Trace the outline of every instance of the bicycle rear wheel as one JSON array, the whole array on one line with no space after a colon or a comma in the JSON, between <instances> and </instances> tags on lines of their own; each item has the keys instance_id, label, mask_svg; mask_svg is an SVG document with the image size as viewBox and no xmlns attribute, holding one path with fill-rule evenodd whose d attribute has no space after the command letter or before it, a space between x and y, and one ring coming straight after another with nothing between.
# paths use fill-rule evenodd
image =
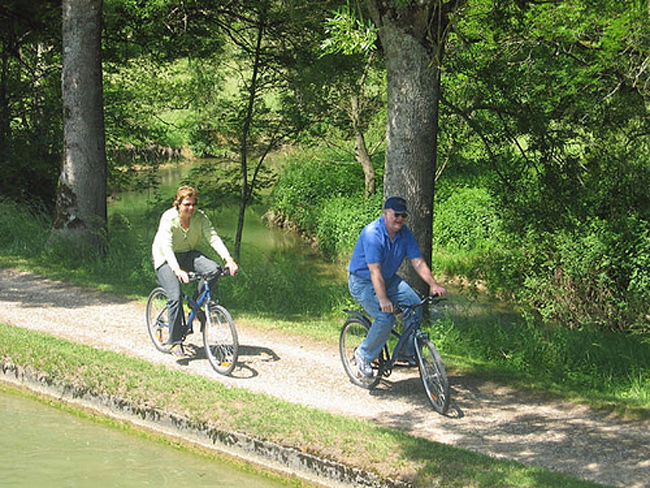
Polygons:
<instances>
[{"instance_id":1,"label":"bicycle rear wheel","mask_svg":"<svg viewBox=\"0 0 650 488\"><path fill-rule=\"evenodd\" d=\"M436 347L430 340L421 338L416 338L416 350L419 366L420 376L428 398L435 411L441 414L445 414L449 405L449 384L446 371L440 355Z\"/></svg>"},{"instance_id":2,"label":"bicycle rear wheel","mask_svg":"<svg viewBox=\"0 0 650 488\"><path fill-rule=\"evenodd\" d=\"M158 287L151 292L148 299L146 307L146 324L151 339L154 345L159 351L167 353L170 351L170 346L166 344L169 340L170 330L168 315L168 305L167 307L168 298L165 291L162 287Z\"/></svg>"},{"instance_id":3,"label":"bicycle rear wheel","mask_svg":"<svg viewBox=\"0 0 650 488\"><path fill-rule=\"evenodd\" d=\"M238 337L234 322L230 314L223 306L211 302L206 304L207 318L203 331L203 338L206 355L213 368L220 374L227 375L231 373L235 366L238 358Z\"/></svg>"},{"instance_id":4,"label":"bicycle rear wheel","mask_svg":"<svg viewBox=\"0 0 650 488\"><path fill-rule=\"evenodd\" d=\"M352 383L363 388L370 389L376 387L381 378L381 372L378 360L372 363L373 376L367 378L359 373L357 366L355 356L355 351L361 344L365 338L369 329L368 324L357 318L349 318L344 324L340 334L339 345L340 355L344 369Z\"/></svg>"}]
</instances>

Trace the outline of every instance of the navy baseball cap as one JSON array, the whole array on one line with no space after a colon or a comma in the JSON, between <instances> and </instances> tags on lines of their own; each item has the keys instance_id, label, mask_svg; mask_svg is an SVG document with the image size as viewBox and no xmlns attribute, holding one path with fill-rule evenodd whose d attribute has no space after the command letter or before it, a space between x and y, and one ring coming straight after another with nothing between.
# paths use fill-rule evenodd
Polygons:
<instances>
[{"instance_id":1,"label":"navy baseball cap","mask_svg":"<svg viewBox=\"0 0 650 488\"><path fill-rule=\"evenodd\" d=\"M406 200L400 197L391 197L386 200L384 204L383 209L391 209L395 212L401 213L405 213L408 211L407 208Z\"/></svg>"}]
</instances>

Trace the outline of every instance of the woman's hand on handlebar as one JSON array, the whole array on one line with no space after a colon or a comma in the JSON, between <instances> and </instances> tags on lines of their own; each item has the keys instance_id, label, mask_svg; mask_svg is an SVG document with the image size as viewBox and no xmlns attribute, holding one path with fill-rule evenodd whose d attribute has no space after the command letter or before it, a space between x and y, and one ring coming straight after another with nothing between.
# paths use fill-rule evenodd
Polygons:
<instances>
[{"instance_id":1,"label":"woman's hand on handlebar","mask_svg":"<svg viewBox=\"0 0 650 488\"><path fill-rule=\"evenodd\" d=\"M237 263L231 258L229 259L228 259L226 263L226 267L228 270L231 276L234 276L237 272L239 268L238 267Z\"/></svg>"},{"instance_id":2,"label":"woman's hand on handlebar","mask_svg":"<svg viewBox=\"0 0 650 488\"><path fill-rule=\"evenodd\" d=\"M180 269L174 270L174 273L178 279L181 283L189 283L190 279L190 278L187 272L179 268Z\"/></svg>"}]
</instances>

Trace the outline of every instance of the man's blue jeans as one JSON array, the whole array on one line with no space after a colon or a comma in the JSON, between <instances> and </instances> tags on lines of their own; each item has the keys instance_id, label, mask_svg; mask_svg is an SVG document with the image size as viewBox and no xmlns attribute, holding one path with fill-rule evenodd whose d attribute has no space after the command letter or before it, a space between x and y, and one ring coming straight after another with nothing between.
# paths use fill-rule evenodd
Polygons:
<instances>
[{"instance_id":1,"label":"man's blue jeans","mask_svg":"<svg viewBox=\"0 0 650 488\"><path fill-rule=\"evenodd\" d=\"M396 319L394 314L381 312L380 305L371 281L354 274L350 274L348 282L349 291L354 299L361 304L366 311L374 320L371 328L366 338L358 350L361 357L370 362L377 357L389 338L391 330ZM413 305L420 302L420 298L407 282L397 275L385 281L386 289L389 298L394 305ZM410 324L421 321L421 307L411 312L405 314L404 325L405 330ZM402 355L411 356L415 354L413 341L411 339L405 346Z\"/></svg>"}]
</instances>

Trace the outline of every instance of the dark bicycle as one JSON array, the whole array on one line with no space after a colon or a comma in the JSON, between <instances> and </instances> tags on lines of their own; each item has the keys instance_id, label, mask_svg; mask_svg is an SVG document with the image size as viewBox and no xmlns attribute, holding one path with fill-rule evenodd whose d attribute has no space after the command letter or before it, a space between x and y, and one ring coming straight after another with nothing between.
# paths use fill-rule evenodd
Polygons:
<instances>
[{"instance_id":1,"label":"dark bicycle","mask_svg":"<svg viewBox=\"0 0 650 488\"><path fill-rule=\"evenodd\" d=\"M229 276L229 270L220 267L217 272L211 275L203 275L196 273L189 273L190 281L203 281L195 297L191 297L184 293L182 301L183 311L181 315L182 343L189 339L194 332L194 322L199 322L205 353L211 365L218 373L226 375L230 374L237 363L239 346L237 333L233 319L227 309L218 303L208 282L216 277ZM171 348L169 344L170 327L168 320L168 297L163 287L157 287L150 293L146 308L146 323L149 334L154 345L159 351L169 353ZM189 311L186 317L185 311L186 307Z\"/></svg>"},{"instance_id":2,"label":"dark bicycle","mask_svg":"<svg viewBox=\"0 0 650 488\"><path fill-rule=\"evenodd\" d=\"M417 304L410 306L401 306L395 311L398 319L391 332L392 339L383 348L379 356L372 364L373 376L367 377L359 374L354 353L364 340L372 324L371 319L363 313L357 311L347 310L348 318L344 324L340 334L339 347L341 359L345 370L352 383L363 388L372 389L376 387L382 378L390 376L407 341L410 337L414 336L417 363L421 379L429 401L437 413L445 414L449 406L449 384L447 374L440 354L427 333L422 330L418 322L410 326L400 334L397 330L399 323L403 323L403 315L410 313L415 309L426 304L435 305L441 301L440 297L434 295L425 297ZM388 344L397 340L391 356Z\"/></svg>"}]
</instances>

